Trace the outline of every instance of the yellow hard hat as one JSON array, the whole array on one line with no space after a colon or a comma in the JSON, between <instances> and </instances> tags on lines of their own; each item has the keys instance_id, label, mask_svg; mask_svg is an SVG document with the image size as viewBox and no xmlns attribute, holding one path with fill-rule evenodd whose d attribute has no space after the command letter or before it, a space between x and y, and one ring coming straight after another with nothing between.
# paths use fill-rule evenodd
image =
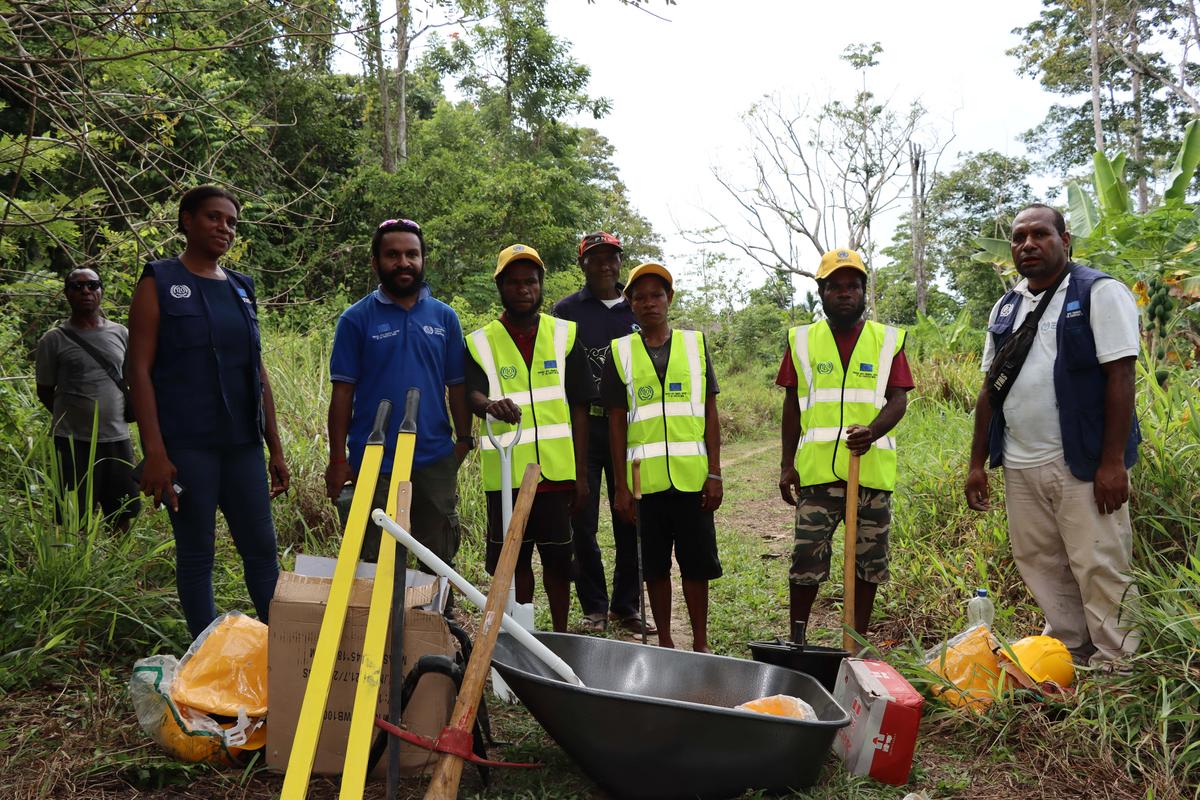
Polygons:
<instances>
[{"instance_id":1,"label":"yellow hard hat","mask_svg":"<svg viewBox=\"0 0 1200 800\"><path fill-rule=\"evenodd\" d=\"M1073 683L1075 674L1073 661L1065 645L1058 639L1043 634L1024 638L1011 644L1010 648L1001 648L998 654L1004 670L1019 683L1029 688L1036 688L1045 683L1052 683L1061 688L1069 687Z\"/></svg>"},{"instance_id":2,"label":"yellow hard hat","mask_svg":"<svg viewBox=\"0 0 1200 800\"><path fill-rule=\"evenodd\" d=\"M624 289L624 293L627 297L631 296L631 290L635 282L641 278L649 275L653 275L658 277L665 281L668 291L673 291L673 277L666 267L656 262L646 262L637 266L630 272L629 277Z\"/></svg>"},{"instance_id":3,"label":"yellow hard hat","mask_svg":"<svg viewBox=\"0 0 1200 800\"><path fill-rule=\"evenodd\" d=\"M826 252L822 257L814 279L823 280L837 270L843 268L850 268L855 269L867 276L867 270L859 253L853 250L845 248L839 248Z\"/></svg>"},{"instance_id":4,"label":"yellow hard hat","mask_svg":"<svg viewBox=\"0 0 1200 800\"><path fill-rule=\"evenodd\" d=\"M545 266L537 251L530 246L522 244L513 244L501 251L497 260L497 264L494 274L494 278L498 278L511 263L522 260L530 261L534 263L544 271Z\"/></svg>"}]
</instances>

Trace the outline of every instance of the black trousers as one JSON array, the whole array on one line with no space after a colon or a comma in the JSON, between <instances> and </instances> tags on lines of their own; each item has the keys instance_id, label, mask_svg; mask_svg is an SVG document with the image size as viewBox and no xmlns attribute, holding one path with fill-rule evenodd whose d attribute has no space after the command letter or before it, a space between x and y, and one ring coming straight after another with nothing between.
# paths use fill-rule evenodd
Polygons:
<instances>
[{"instance_id":1,"label":"black trousers","mask_svg":"<svg viewBox=\"0 0 1200 800\"><path fill-rule=\"evenodd\" d=\"M587 471L590 499L587 507L572 517L577 568L576 591L584 614L603 614L609 611L622 618L637 616L639 612L636 541L636 527L619 520L612 507L615 490L609 446L608 418L593 415L588 417L588 458ZM605 478L608 488L609 509L612 519L616 552L610 605L605 572L597 537L599 514L601 474Z\"/></svg>"}]
</instances>

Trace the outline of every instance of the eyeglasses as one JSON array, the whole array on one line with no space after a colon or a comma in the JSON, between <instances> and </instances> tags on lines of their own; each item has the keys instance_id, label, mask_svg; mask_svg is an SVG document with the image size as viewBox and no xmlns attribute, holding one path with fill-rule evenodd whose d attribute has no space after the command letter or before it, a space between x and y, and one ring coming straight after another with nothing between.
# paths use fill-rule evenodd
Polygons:
<instances>
[{"instance_id":1,"label":"eyeglasses","mask_svg":"<svg viewBox=\"0 0 1200 800\"><path fill-rule=\"evenodd\" d=\"M419 231L421 230L421 226L413 220L407 219L389 219L380 223L378 227L379 229L396 224L401 224L412 227Z\"/></svg>"},{"instance_id":2,"label":"eyeglasses","mask_svg":"<svg viewBox=\"0 0 1200 800\"><path fill-rule=\"evenodd\" d=\"M102 282L98 280L79 280L67 282L66 286L68 290L83 291L85 288L94 291L99 291L102 287Z\"/></svg>"}]
</instances>

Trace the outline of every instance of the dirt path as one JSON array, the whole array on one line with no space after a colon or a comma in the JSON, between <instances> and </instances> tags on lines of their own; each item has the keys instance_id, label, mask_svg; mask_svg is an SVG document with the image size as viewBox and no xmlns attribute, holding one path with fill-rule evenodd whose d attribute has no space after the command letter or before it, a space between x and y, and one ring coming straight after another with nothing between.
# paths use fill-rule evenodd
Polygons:
<instances>
[{"instance_id":1,"label":"dirt path","mask_svg":"<svg viewBox=\"0 0 1200 800\"><path fill-rule=\"evenodd\" d=\"M734 444L725 449L722 460L723 473L725 477L725 499L715 518L719 533L732 533L755 542L761 549L760 557L765 560L788 559L791 549L794 509L784 503L778 495L776 457L778 443L772 440L757 440ZM672 596L671 631L677 648L690 649L694 643L678 570L672 572ZM839 626L839 611L822 598L813 609L812 627ZM623 639L634 641L641 638L624 632L615 634ZM650 636L649 643L655 643L655 636Z\"/></svg>"}]
</instances>

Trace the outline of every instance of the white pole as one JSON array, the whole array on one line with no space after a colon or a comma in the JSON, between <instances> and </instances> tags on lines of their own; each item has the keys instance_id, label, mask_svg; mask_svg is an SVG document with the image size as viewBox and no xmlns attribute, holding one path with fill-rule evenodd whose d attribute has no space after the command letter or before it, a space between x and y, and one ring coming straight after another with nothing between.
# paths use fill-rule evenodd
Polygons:
<instances>
[{"instance_id":1,"label":"white pole","mask_svg":"<svg viewBox=\"0 0 1200 800\"><path fill-rule=\"evenodd\" d=\"M463 593L465 597L481 609L486 606L486 596L394 521L382 509L375 509L372 514L373 521L408 548L421 562L449 581ZM577 686L584 687L583 683L566 662L538 640L508 614L503 614L501 622L502 628L564 680Z\"/></svg>"}]
</instances>

